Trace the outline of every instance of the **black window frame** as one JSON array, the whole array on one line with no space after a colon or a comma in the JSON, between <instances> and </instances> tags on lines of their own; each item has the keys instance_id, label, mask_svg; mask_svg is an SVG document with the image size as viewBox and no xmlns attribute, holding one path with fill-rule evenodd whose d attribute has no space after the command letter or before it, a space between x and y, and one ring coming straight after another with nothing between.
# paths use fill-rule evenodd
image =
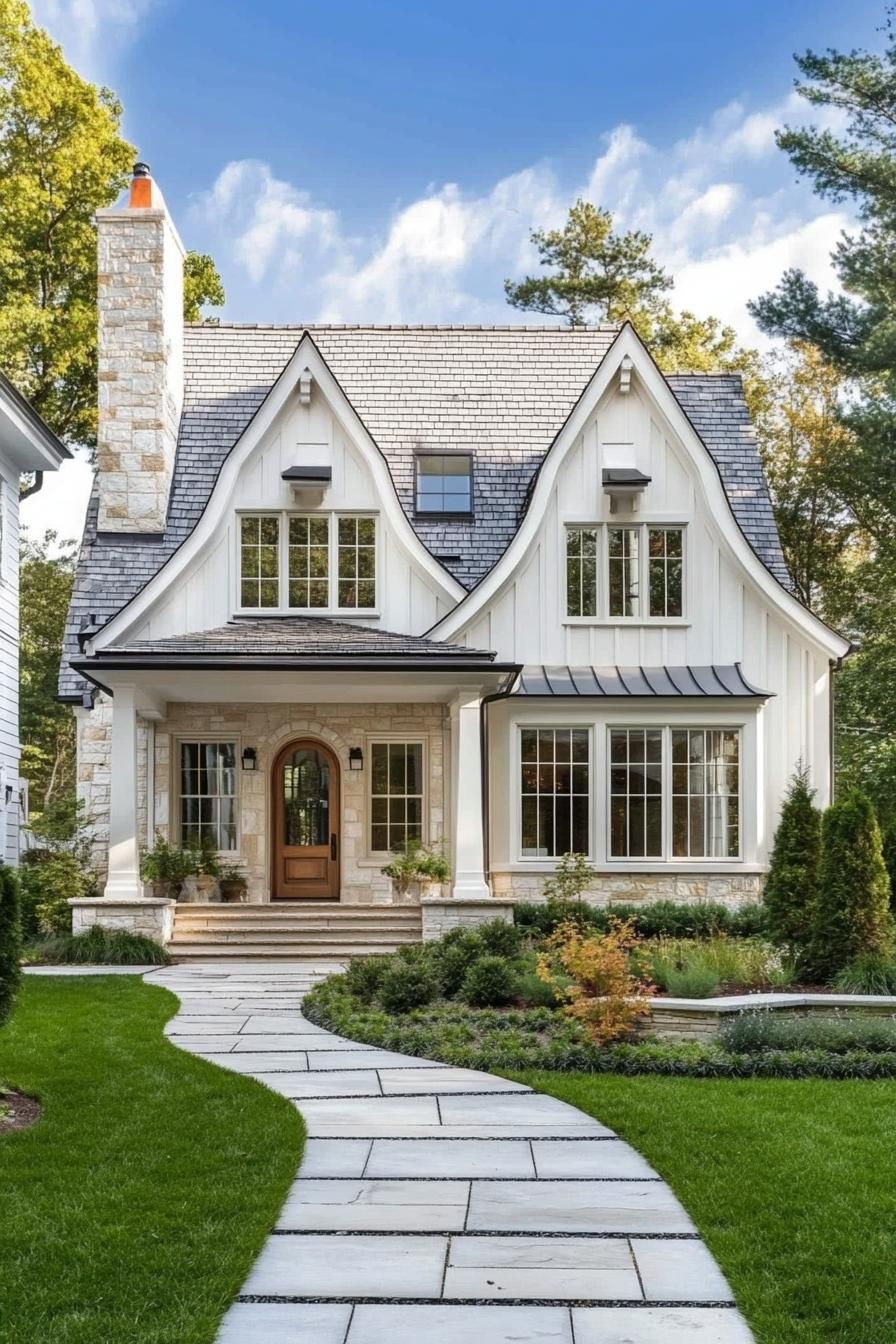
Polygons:
<instances>
[{"instance_id":1,"label":"black window frame","mask_svg":"<svg viewBox=\"0 0 896 1344\"><path fill-rule=\"evenodd\" d=\"M422 520L429 519L439 519L470 520L474 518L475 479L475 468L474 453L468 449L440 448L417 448L414 455L414 517ZM435 457L466 458L469 464L469 508L465 510L431 510L419 508L419 493L418 489L419 475L419 464L421 459Z\"/></svg>"}]
</instances>

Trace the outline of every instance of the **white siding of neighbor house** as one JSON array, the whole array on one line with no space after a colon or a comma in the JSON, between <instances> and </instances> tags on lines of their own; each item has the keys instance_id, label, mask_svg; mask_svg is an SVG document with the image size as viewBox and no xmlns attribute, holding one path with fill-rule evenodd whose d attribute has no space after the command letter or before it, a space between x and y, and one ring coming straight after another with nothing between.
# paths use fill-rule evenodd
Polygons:
<instances>
[{"instance_id":1,"label":"white siding of neighbor house","mask_svg":"<svg viewBox=\"0 0 896 1344\"><path fill-rule=\"evenodd\" d=\"M399 507L397 499L382 500L362 449L353 443L315 385L310 406L302 406L295 393L241 469L229 500L224 504L214 496L210 507L222 507L221 522L211 541L157 603L147 619L128 632L128 638L158 638L216 628L226 623L237 611L238 534L236 524L237 511L353 511L377 513L378 544L377 561L378 604L376 617L352 617L353 622L404 633L421 634L447 613L451 605L415 561L388 516L387 503L392 512ZM332 482L321 502L304 503L281 478L282 471L295 465L331 467Z\"/></svg>"},{"instance_id":2,"label":"white siding of neighbor house","mask_svg":"<svg viewBox=\"0 0 896 1344\"><path fill-rule=\"evenodd\" d=\"M0 773L0 849L6 862L16 863L18 859L20 817L17 803L20 749L19 740L19 501L19 472L0 454L0 519L2 523L2 547L0 551ZM5 793L7 783L15 788L14 801L7 807Z\"/></svg>"},{"instance_id":3,"label":"white siding of neighbor house","mask_svg":"<svg viewBox=\"0 0 896 1344\"><path fill-rule=\"evenodd\" d=\"M725 541L737 528L732 516L712 516L687 446L678 440L649 402L647 393L633 388L629 395L609 392L563 460L550 501L526 555L488 605L458 637L472 646L497 650L499 658L537 665L649 666L741 663L748 682L773 694L767 702L671 703L660 715L660 721L698 726L722 712L726 722L743 725L744 814L748 819L742 861L764 864L787 782L799 762L807 764L821 804L827 802L829 786L828 653L770 603ZM685 615L679 620L570 621L565 618L565 528L569 523L682 524L685 528ZM655 721L656 703L552 700L510 702L493 715L492 856L495 866L515 861L514 780L511 759L516 725L524 708L530 720L534 705L544 725L586 720L601 730L610 719L630 725ZM636 512L610 513L610 501L601 488L603 467L632 466L651 477Z\"/></svg>"}]
</instances>

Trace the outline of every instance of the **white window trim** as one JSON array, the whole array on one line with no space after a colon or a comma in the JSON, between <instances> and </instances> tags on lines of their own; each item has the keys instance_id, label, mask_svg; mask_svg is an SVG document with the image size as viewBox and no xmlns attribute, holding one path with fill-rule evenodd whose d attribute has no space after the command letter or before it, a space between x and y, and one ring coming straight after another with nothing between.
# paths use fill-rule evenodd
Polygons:
<instances>
[{"instance_id":1,"label":"white window trim","mask_svg":"<svg viewBox=\"0 0 896 1344\"><path fill-rule=\"evenodd\" d=\"M554 719L548 706L518 708L504 731L511 733L507 752L508 768L502 784L506 800L509 832L506 838L506 857L498 861L499 871L552 873L557 868L557 859L522 857L520 778L521 754L520 729L524 727L587 728L591 733L590 762L591 826L589 862L602 873L689 874L700 875L732 870L742 874L766 872L768 864L759 858L763 832L765 782L762 776L762 705L687 707L680 708L678 717L667 707L662 709L646 705L634 718L631 704L577 709ZM740 856L727 858L611 858L609 848L609 730L615 728L653 728L667 729L703 728L724 729L740 732L739 764ZM663 853L671 855L671 808L667 806L669 838ZM669 748L663 757L669 768L669 795L671 800L671 761ZM498 854L505 841L492 836L492 844Z\"/></svg>"},{"instance_id":2,"label":"white window trim","mask_svg":"<svg viewBox=\"0 0 896 1344\"><path fill-rule=\"evenodd\" d=\"M717 866L742 865L745 846L744 823L744 725L735 723L701 722L698 716L691 716L685 722L641 723L636 720L607 724L605 735L605 844L608 863L630 868L640 868L645 864L660 863L669 868L690 867L695 864ZM738 736L738 854L726 856L674 856L673 851L672 796L672 731L708 731L736 732ZM659 856L629 856L611 855L610 772L612 767L610 737L612 731L637 730L659 727L662 731L662 835L663 853Z\"/></svg>"},{"instance_id":3,"label":"white window trim","mask_svg":"<svg viewBox=\"0 0 896 1344\"><path fill-rule=\"evenodd\" d=\"M586 857L590 863L595 861L595 838L597 834L595 823L595 736L593 724L563 720L553 721L537 718L529 722L514 722L514 741L511 785L513 805L509 814L513 819L514 831L514 847L518 863L524 868L548 865L555 867L561 856L536 856L523 854L522 839L522 791L521 787L522 755L521 743L522 731L542 728L557 731L579 731L586 729L588 736L588 851Z\"/></svg>"},{"instance_id":4,"label":"white window trim","mask_svg":"<svg viewBox=\"0 0 896 1344\"><path fill-rule=\"evenodd\" d=\"M243 508L236 511L234 574L235 578L232 608L235 615L274 616L294 615L332 617L379 618L380 614L382 556L382 531L379 514L375 511L360 509L340 509L328 510ZM292 607L287 604L288 582L289 521L290 517L327 517L329 521L328 532L328 585L329 601L327 607ZM242 557L240 520L244 517L276 517L279 521L278 556L278 580L279 602L276 607L249 607L241 605L241 563ZM374 572L375 599L373 608L341 607L334 601L338 595L338 520L343 517L370 518L375 523Z\"/></svg>"},{"instance_id":5,"label":"white window trim","mask_svg":"<svg viewBox=\"0 0 896 1344\"><path fill-rule=\"evenodd\" d=\"M169 768L169 797L171 801L169 815L169 842L182 847L181 820L181 779L180 764L182 743L234 743L236 768L235 810L237 849L216 851L229 860L238 860L241 856L241 841L242 837L241 818L242 749L241 734L228 732L184 732L172 735Z\"/></svg>"},{"instance_id":6,"label":"white window trim","mask_svg":"<svg viewBox=\"0 0 896 1344\"><path fill-rule=\"evenodd\" d=\"M365 772L367 777L365 787L364 852L369 863L383 864L392 857L391 851L373 850L371 846L373 785L372 747L379 744L420 745L422 749L421 758L422 782L421 813L421 843L427 846L430 842L430 812L429 736L424 733L419 734L395 732L391 733L376 733L365 735Z\"/></svg>"},{"instance_id":7,"label":"white window trim","mask_svg":"<svg viewBox=\"0 0 896 1344\"><path fill-rule=\"evenodd\" d=\"M690 567L688 549L688 524L678 519L639 518L628 520L589 520L567 519L562 522L562 542L561 589L559 605L561 624L570 626L689 627L691 623L689 613ZM647 543L647 530L680 530L682 535L682 616L653 616L643 613L633 616L610 616L609 611L609 529L640 529L639 546L639 594L649 602L649 550ZM569 530L589 529L597 532L597 613L594 617L569 615L567 607L567 538Z\"/></svg>"}]
</instances>

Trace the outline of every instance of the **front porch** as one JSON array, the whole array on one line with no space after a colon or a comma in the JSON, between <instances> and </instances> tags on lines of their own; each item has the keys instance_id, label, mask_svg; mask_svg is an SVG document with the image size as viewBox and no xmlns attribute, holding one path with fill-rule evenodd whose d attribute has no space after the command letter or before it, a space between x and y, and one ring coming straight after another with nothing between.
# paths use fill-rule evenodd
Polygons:
<instances>
[{"instance_id":1,"label":"front porch","mask_svg":"<svg viewBox=\"0 0 896 1344\"><path fill-rule=\"evenodd\" d=\"M506 685L514 669L496 668L481 654L452 658L403 659L364 665L358 657L294 666L222 666L219 657L202 667L181 658L149 666L147 656L129 653L88 660L102 693L92 709L79 709L79 789L88 815L108 819L108 829L96 827L96 854L107 870L102 899L74 904L75 929L97 922L149 931L166 943L173 936L173 904L156 899L140 876L140 851L160 837L173 846L212 845L224 862L240 867L248 882L248 905L223 918L251 933L252 912L279 910L306 932L311 909L395 910L392 881L381 872L395 848L415 838L446 857L452 876L430 905L428 924L435 932L462 918L460 906L492 901L485 866L480 708L482 697ZM199 917L178 906L179 931ZM411 922L426 937L418 909Z\"/></svg>"}]
</instances>

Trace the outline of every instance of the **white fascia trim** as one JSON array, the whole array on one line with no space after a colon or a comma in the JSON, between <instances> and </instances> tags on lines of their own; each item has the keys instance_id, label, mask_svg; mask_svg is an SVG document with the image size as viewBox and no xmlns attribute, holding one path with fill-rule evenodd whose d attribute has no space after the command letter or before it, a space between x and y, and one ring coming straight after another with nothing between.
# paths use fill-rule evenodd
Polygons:
<instances>
[{"instance_id":1,"label":"white fascia trim","mask_svg":"<svg viewBox=\"0 0 896 1344\"><path fill-rule=\"evenodd\" d=\"M22 411L1 386L0 389L0 412L7 421L6 429L0 428L0 443L8 456L14 469L19 472L57 470L69 455L48 428L44 434Z\"/></svg>"},{"instance_id":2,"label":"white fascia trim","mask_svg":"<svg viewBox=\"0 0 896 1344\"><path fill-rule=\"evenodd\" d=\"M542 522L563 461L602 398L614 385L622 360L629 355L639 379L674 434L690 450L711 519L731 519L731 528L715 527L720 547L747 573L769 604L828 655L841 658L849 652L850 644L806 609L774 579L747 541L735 517L716 464L632 326L626 323L594 374L542 462L528 510L509 547L491 571L464 600L426 633L436 639L451 640L457 637L500 592L522 562Z\"/></svg>"},{"instance_id":3,"label":"white fascia trim","mask_svg":"<svg viewBox=\"0 0 896 1344\"><path fill-rule=\"evenodd\" d=\"M223 464L203 512L191 534L140 592L110 620L91 642L95 652L125 638L130 630L149 615L156 602L165 597L206 545L217 535L220 523L233 503L233 495L241 468L272 425L294 391L302 371L307 366L337 418L368 460L384 513L419 569L439 587L446 600L459 603L467 592L429 552L414 531L400 503L387 462L327 365L307 331L263 403L230 451Z\"/></svg>"}]
</instances>

